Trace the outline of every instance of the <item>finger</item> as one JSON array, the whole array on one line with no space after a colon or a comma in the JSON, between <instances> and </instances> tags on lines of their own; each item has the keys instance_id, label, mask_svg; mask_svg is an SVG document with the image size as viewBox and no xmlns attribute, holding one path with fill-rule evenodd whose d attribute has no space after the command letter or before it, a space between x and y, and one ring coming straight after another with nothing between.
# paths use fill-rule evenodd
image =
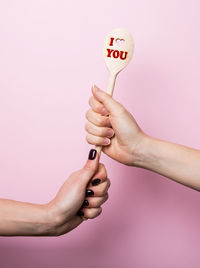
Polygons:
<instances>
[{"instance_id":1,"label":"finger","mask_svg":"<svg viewBox=\"0 0 200 268\"><path fill-rule=\"evenodd\" d=\"M106 181L96 186L94 186L87 188L86 193L86 197L101 197L107 194L108 188L109 190L110 184L111 184L109 179L106 180Z\"/></svg>"},{"instance_id":2,"label":"finger","mask_svg":"<svg viewBox=\"0 0 200 268\"><path fill-rule=\"evenodd\" d=\"M96 172L99 168L99 155L95 149L91 149L89 153L88 159L82 170L82 174L81 179L82 177L82 182L86 183L87 184L91 179Z\"/></svg>"},{"instance_id":3,"label":"finger","mask_svg":"<svg viewBox=\"0 0 200 268\"><path fill-rule=\"evenodd\" d=\"M82 210L84 214L85 219L86 218L91 219L95 218L101 214L102 210L102 208L100 207L96 208L83 208Z\"/></svg>"},{"instance_id":4,"label":"finger","mask_svg":"<svg viewBox=\"0 0 200 268\"><path fill-rule=\"evenodd\" d=\"M98 113L105 116L109 115L109 113L107 109L105 108L103 104L98 101L98 100L93 97L95 96L91 96L89 100L89 104L94 112Z\"/></svg>"},{"instance_id":5,"label":"finger","mask_svg":"<svg viewBox=\"0 0 200 268\"><path fill-rule=\"evenodd\" d=\"M86 139L89 144L96 145L105 146L110 145L111 142L109 138L105 138L92 135L93 134L88 134L86 137Z\"/></svg>"},{"instance_id":6,"label":"finger","mask_svg":"<svg viewBox=\"0 0 200 268\"><path fill-rule=\"evenodd\" d=\"M103 116L95 112L91 109L87 111L86 116L87 120L97 126L104 127L111 127L111 124L109 118L105 116Z\"/></svg>"},{"instance_id":7,"label":"finger","mask_svg":"<svg viewBox=\"0 0 200 268\"><path fill-rule=\"evenodd\" d=\"M105 196L99 197L89 197L84 201L83 206L84 207L91 208L95 208L99 207L108 200L108 192Z\"/></svg>"},{"instance_id":8,"label":"finger","mask_svg":"<svg viewBox=\"0 0 200 268\"><path fill-rule=\"evenodd\" d=\"M114 130L112 128L104 127L99 127L95 125L88 121L87 121L85 125L85 129L88 133L96 136L105 137L109 137L111 138L114 134Z\"/></svg>"},{"instance_id":9,"label":"finger","mask_svg":"<svg viewBox=\"0 0 200 268\"><path fill-rule=\"evenodd\" d=\"M95 85L92 88L92 92L95 99L105 106L105 107L111 115L116 116L120 114L125 110L123 106L118 102L114 100L111 96L100 89Z\"/></svg>"},{"instance_id":10,"label":"finger","mask_svg":"<svg viewBox=\"0 0 200 268\"><path fill-rule=\"evenodd\" d=\"M94 175L87 188L94 186L96 186L100 184L101 183L102 183L107 180L107 173L104 165L100 163L99 166L98 170L97 171Z\"/></svg>"}]
</instances>

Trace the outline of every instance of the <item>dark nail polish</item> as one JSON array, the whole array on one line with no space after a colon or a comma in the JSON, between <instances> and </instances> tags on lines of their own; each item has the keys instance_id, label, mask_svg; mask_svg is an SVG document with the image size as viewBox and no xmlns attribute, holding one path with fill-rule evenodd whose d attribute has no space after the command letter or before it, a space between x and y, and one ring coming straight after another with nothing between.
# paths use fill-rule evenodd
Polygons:
<instances>
[{"instance_id":1,"label":"dark nail polish","mask_svg":"<svg viewBox=\"0 0 200 268\"><path fill-rule=\"evenodd\" d=\"M95 149L91 149L89 153L88 159L90 160L94 160L96 156L97 152Z\"/></svg>"},{"instance_id":2,"label":"dark nail polish","mask_svg":"<svg viewBox=\"0 0 200 268\"><path fill-rule=\"evenodd\" d=\"M84 200L83 205L83 207L88 206L89 206L89 204L88 200Z\"/></svg>"},{"instance_id":3,"label":"dark nail polish","mask_svg":"<svg viewBox=\"0 0 200 268\"><path fill-rule=\"evenodd\" d=\"M84 216L84 212L80 210L77 212L78 217L79 216Z\"/></svg>"},{"instance_id":4,"label":"dark nail polish","mask_svg":"<svg viewBox=\"0 0 200 268\"><path fill-rule=\"evenodd\" d=\"M92 181L92 185L95 186L99 184L100 184L101 180L98 178L97 178Z\"/></svg>"},{"instance_id":5,"label":"dark nail polish","mask_svg":"<svg viewBox=\"0 0 200 268\"><path fill-rule=\"evenodd\" d=\"M92 190L88 189L86 191L86 197L93 196L94 194L94 192Z\"/></svg>"}]
</instances>

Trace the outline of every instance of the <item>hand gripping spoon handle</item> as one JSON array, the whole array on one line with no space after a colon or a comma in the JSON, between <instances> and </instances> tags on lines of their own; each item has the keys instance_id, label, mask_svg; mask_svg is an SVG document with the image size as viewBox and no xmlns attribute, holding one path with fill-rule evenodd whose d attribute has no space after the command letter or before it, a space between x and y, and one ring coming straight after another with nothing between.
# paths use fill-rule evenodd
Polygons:
<instances>
[{"instance_id":1,"label":"hand gripping spoon handle","mask_svg":"<svg viewBox=\"0 0 200 268\"><path fill-rule=\"evenodd\" d=\"M133 39L131 35L126 29L122 28L117 28L112 31L105 39L103 47L103 57L106 65L109 72L109 79L106 93L112 96L113 94L115 83L118 73L126 67L132 58L134 49L134 43ZM96 146L95 148L99 154L101 154L102 146Z\"/></svg>"}]
</instances>

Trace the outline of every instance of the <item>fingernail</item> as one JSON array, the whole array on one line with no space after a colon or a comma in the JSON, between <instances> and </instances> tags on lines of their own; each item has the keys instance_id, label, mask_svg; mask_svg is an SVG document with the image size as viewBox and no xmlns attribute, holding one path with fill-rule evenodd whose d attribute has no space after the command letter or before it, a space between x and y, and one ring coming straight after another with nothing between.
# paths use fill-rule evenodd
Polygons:
<instances>
[{"instance_id":1,"label":"fingernail","mask_svg":"<svg viewBox=\"0 0 200 268\"><path fill-rule=\"evenodd\" d=\"M84 206L89 206L89 204L88 200L84 200L84 201L82 206L86 207Z\"/></svg>"},{"instance_id":2,"label":"fingernail","mask_svg":"<svg viewBox=\"0 0 200 268\"><path fill-rule=\"evenodd\" d=\"M84 212L80 210L77 212L78 217L79 216L84 216Z\"/></svg>"},{"instance_id":3,"label":"fingernail","mask_svg":"<svg viewBox=\"0 0 200 268\"><path fill-rule=\"evenodd\" d=\"M103 107L101 113L101 114L105 116L109 114L108 110L107 109Z\"/></svg>"},{"instance_id":4,"label":"fingernail","mask_svg":"<svg viewBox=\"0 0 200 268\"><path fill-rule=\"evenodd\" d=\"M94 195L94 192L92 190L88 189L86 191L86 197L89 197Z\"/></svg>"},{"instance_id":5,"label":"fingernail","mask_svg":"<svg viewBox=\"0 0 200 268\"><path fill-rule=\"evenodd\" d=\"M101 180L98 178L97 178L92 181L92 185L95 186L99 184L100 184Z\"/></svg>"},{"instance_id":6,"label":"fingernail","mask_svg":"<svg viewBox=\"0 0 200 268\"><path fill-rule=\"evenodd\" d=\"M110 139L106 138L105 138L103 142L104 145L109 145L110 143Z\"/></svg>"},{"instance_id":7,"label":"fingernail","mask_svg":"<svg viewBox=\"0 0 200 268\"><path fill-rule=\"evenodd\" d=\"M114 131L112 129L108 129L107 134L108 137L112 137L114 135Z\"/></svg>"},{"instance_id":8,"label":"fingernail","mask_svg":"<svg viewBox=\"0 0 200 268\"><path fill-rule=\"evenodd\" d=\"M95 85L93 85L93 88L97 91L101 90Z\"/></svg>"},{"instance_id":9,"label":"fingernail","mask_svg":"<svg viewBox=\"0 0 200 268\"><path fill-rule=\"evenodd\" d=\"M97 152L95 149L91 149L89 153L88 159L90 160L94 160L96 156Z\"/></svg>"}]
</instances>

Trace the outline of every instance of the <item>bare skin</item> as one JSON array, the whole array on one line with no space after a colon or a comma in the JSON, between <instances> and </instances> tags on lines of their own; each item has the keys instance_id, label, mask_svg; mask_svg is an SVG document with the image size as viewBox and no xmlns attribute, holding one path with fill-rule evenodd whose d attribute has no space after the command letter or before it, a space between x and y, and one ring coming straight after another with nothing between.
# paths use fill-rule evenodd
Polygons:
<instances>
[{"instance_id":1,"label":"bare skin","mask_svg":"<svg viewBox=\"0 0 200 268\"><path fill-rule=\"evenodd\" d=\"M94 160L88 160L83 168L71 174L62 186L53 200L46 204L40 205L16 201L12 200L0 199L0 236L58 236L67 233L82 223L84 219L92 219L100 215L102 211L101 206L108 198L108 193L107 193L110 183L105 168L102 164L99 164L99 157L98 154ZM94 192L94 196L86 197L86 189L90 189ZM92 183L96 178L100 178L100 183L94 186ZM84 218L76 214L81 211L84 213ZM85 199L90 204L84 207L83 204Z\"/></svg>"},{"instance_id":2,"label":"bare skin","mask_svg":"<svg viewBox=\"0 0 200 268\"><path fill-rule=\"evenodd\" d=\"M91 144L103 146L103 152L113 159L126 165L139 167L153 171L171 179L177 182L199 191L200 189L200 151L195 149L161 140L151 137L144 133L137 123L133 116L118 102L97 87L95 85L92 89L93 96L90 98L89 102L91 109L87 111L86 115L87 121L85 128L88 133L86 139Z\"/></svg>"}]
</instances>

